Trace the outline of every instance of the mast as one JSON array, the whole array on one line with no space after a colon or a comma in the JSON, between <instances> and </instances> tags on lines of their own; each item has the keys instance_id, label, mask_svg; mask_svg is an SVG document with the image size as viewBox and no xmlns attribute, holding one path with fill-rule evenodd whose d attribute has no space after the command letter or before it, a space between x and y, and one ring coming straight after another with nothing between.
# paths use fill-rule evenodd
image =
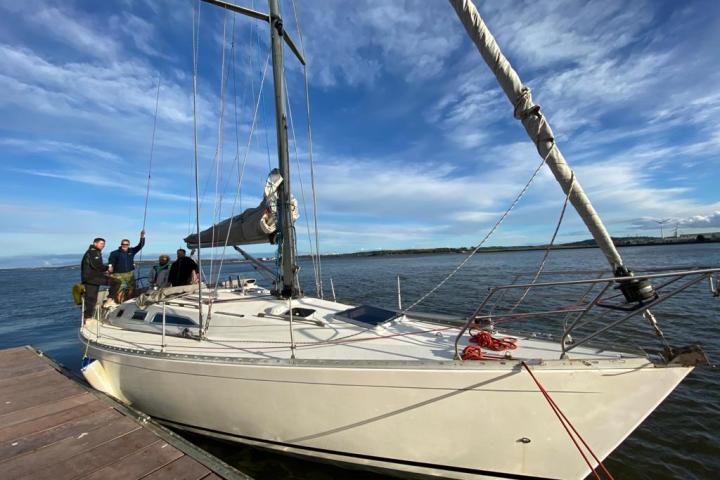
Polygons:
<instances>
[{"instance_id":1,"label":"mast","mask_svg":"<svg viewBox=\"0 0 720 480\"><path fill-rule=\"evenodd\" d=\"M286 102L284 90L283 43L287 44L291 51L302 65L306 64L304 57L292 39L283 28L283 24L277 0L269 0L269 15L222 0L201 0L204 2L269 23L271 34L271 44L274 85L274 94L276 110L276 124L279 170L282 180L278 194L278 222L280 226L281 242L281 277L274 293L283 298L298 297L303 296L296 276L298 269L296 256L295 233L292 218L292 203L289 161L287 118L285 110ZM197 237L200 242L200 234L198 229Z\"/></svg>"},{"instance_id":2,"label":"mast","mask_svg":"<svg viewBox=\"0 0 720 480\"><path fill-rule=\"evenodd\" d=\"M284 35L283 24L277 0L269 0L269 5L271 40L276 118L276 127L279 169L283 180L279 190L278 203L278 219L280 223L282 239L281 248L281 285L277 285L278 295L284 298L292 298L302 296L295 280L297 270L294 231L292 219L291 189L288 146L287 119L285 109L283 54L283 39Z\"/></svg>"},{"instance_id":3,"label":"mast","mask_svg":"<svg viewBox=\"0 0 720 480\"><path fill-rule=\"evenodd\" d=\"M514 107L514 116L521 121L531 139L536 145L537 151L541 155L566 194L571 190L570 201L587 227L615 273L623 276L628 272L604 225L555 142L554 136L546 117L540 112L540 106L533 103L529 88L523 85L518 75L500 49L471 0L449 0L471 39L476 45L484 60L495 76L498 82Z\"/></svg>"}]
</instances>

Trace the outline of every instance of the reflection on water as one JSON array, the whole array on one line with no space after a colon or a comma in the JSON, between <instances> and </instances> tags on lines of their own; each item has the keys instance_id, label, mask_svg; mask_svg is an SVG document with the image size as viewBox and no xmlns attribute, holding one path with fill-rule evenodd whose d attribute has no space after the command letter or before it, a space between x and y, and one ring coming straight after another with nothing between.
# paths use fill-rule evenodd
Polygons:
<instances>
[{"instance_id":1,"label":"reflection on water","mask_svg":"<svg viewBox=\"0 0 720 480\"><path fill-rule=\"evenodd\" d=\"M606 464L616 478L649 479L673 478L694 479L714 478L720 467L720 382L717 368L703 367L695 370L657 410L609 457ZM81 349L77 334L80 318L79 309L72 304L70 289L80 276L77 269L0 271L0 349L30 343L72 369L79 370ZM330 295L329 280L332 276L338 300L353 304L365 303L393 308L397 305L396 276L400 275L404 305L409 305L436 284L465 257L447 253L442 255L350 258L325 258L322 265L326 296ZM468 315L477 307L491 285L509 283L519 274L533 274L543 252L479 253L463 269L418 308L442 313ZM713 361L720 358L720 301L711 297L706 284L701 284L657 308L655 312L661 327L673 344L680 345L700 341ZM259 479L385 479L381 475L315 463L232 444L193 437L194 441ZM710 244L626 248L620 250L627 264L633 268L701 265L720 266L720 245ZM547 271L607 269L602 255L595 249L552 252L546 266ZM629 322L616 332L603 336L604 340L622 341L631 346L657 346L652 330L640 317ZM546 308L577 299L578 288L552 292L530 292L522 307ZM554 322L510 322L512 327L557 334L561 331L562 318ZM311 262L302 261L301 282L308 295L315 295ZM222 274L250 274L246 265L229 265ZM509 294L504 300L506 305L513 306L513 298ZM612 314L597 318L598 323L608 321Z\"/></svg>"}]
</instances>

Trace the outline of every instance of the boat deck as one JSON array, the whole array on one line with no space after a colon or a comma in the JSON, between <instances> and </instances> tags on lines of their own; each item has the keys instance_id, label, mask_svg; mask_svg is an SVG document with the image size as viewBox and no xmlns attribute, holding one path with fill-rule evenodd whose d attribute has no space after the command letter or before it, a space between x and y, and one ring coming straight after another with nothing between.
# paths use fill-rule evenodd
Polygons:
<instances>
[{"instance_id":1,"label":"boat deck","mask_svg":"<svg viewBox=\"0 0 720 480\"><path fill-rule=\"evenodd\" d=\"M143 319L132 319L138 309L132 301L124 303L103 322L88 322L83 329L85 339L115 348L184 355L238 358L253 360L289 360L293 354L290 338L290 321L286 313L289 309L289 302L271 297L264 290L246 294L224 290L214 300L206 340L181 337L182 332L197 334L197 323L189 327L167 323L163 346L162 325L162 306L156 303L140 313ZM347 320L338 314L353 307L335 302L307 297L292 301L292 308L308 309L313 313L307 317L293 316L294 358L303 360L350 361L399 361L454 362L454 342L460 326L402 316L374 325ZM512 336L517 339L517 348L506 352L493 352L483 348L483 353L490 359L539 360L547 361L560 359L561 347L558 340L536 335L515 335L498 332L495 337ZM640 354L584 346L573 349L568 358L575 360L642 358ZM197 297L191 295L165 303L166 315L197 322ZM469 336L465 334L459 347L460 351L467 345ZM203 315L208 315L204 304Z\"/></svg>"},{"instance_id":2,"label":"boat deck","mask_svg":"<svg viewBox=\"0 0 720 480\"><path fill-rule=\"evenodd\" d=\"M135 418L131 410L111 400L104 395L84 387L59 371L52 363L29 347L21 347L0 351L0 470L4 479L30 478L55 480L81 478L88 479L142 479L153 480L182 478L187 480L246 479L250 478L145 417Z\"/></svg>"}]
</instances>

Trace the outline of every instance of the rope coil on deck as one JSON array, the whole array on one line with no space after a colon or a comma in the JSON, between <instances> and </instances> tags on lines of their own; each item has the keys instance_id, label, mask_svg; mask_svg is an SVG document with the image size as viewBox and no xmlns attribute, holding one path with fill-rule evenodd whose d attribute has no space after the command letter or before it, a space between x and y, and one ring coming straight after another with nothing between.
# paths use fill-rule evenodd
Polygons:
<instances>
[{"instance_id":1,"label":"rope coil on deck","mask_svg":"<svg viewBox=\"0 0 720 480\"><path fill-rule=\"evenodd\" d=\"M513 350L517 348L517 338L511 337L499 338L493 337L491 333L484 330L480 330L475 333L471 329L469 342L476 344L466 346L463 351L461 356L462 360L474 360L497 359L497 357L487 355L483 353L482 348L486 348L495 351L500 351Z\"/></svg>"}]
</instances>

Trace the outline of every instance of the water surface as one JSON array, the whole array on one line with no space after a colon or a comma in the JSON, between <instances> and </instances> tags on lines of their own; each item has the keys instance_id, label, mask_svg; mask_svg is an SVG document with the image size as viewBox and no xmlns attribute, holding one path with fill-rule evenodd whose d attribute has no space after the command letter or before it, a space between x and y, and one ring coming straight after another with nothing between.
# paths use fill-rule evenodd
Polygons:
<instances>
[{"instance_id":1,"label":"water surface","mask_svg":"<svg viewBox=\"0 0 720 480\"><path fill-rule=\"evenodd\" d=\"M605 462L615 478L650 479L715 479L720 467L720 380L717 368L702 367L696 369L668 398ZM72 370L79 371L82 348L77 332L80 321L80 310L72 303L70 289L79 278L78 268L55 269L0 270L0 348L32 344ZM330 296L330 277L338 300L353 304L366 303L389 307L397 306L397 274L401 277L402 300L406 307L435 285L465 257L455 254L325 258L322 265L326 296ZM441 289L417 308L446 313L467 315L477 307L490 285L510 283L517 274L534 272L543 252L479 253ZM665 334L674 346L701 342L712 361L720 360L720 300L711 296L707 284L703 283L656 309L656 315ZM192 437L194 441L258 479L303 479L314 480L338 478L380 480L387 477L367 472L347 470L279 455L255 449ZM620 252L631 267L663 267L673 265L720 265L720 245L708 244L624 248ZM545 268L550 271L606 269L604 259L597 249L553 251ZM658 344L650 327L639 318L604 338L646 348L657 348ZM548 305L567 296L569 300L576 291L571 289L553 296L533 294L526 298L527 307ZM560 332L561 323L526 322L512 327L556 334ZM307 293L315 295L311 262L304 261L300 279ZM250 268L245 265L231 265L223 269L223 276L231 274L249 275Z\"/></svg>"}]
</instances>

